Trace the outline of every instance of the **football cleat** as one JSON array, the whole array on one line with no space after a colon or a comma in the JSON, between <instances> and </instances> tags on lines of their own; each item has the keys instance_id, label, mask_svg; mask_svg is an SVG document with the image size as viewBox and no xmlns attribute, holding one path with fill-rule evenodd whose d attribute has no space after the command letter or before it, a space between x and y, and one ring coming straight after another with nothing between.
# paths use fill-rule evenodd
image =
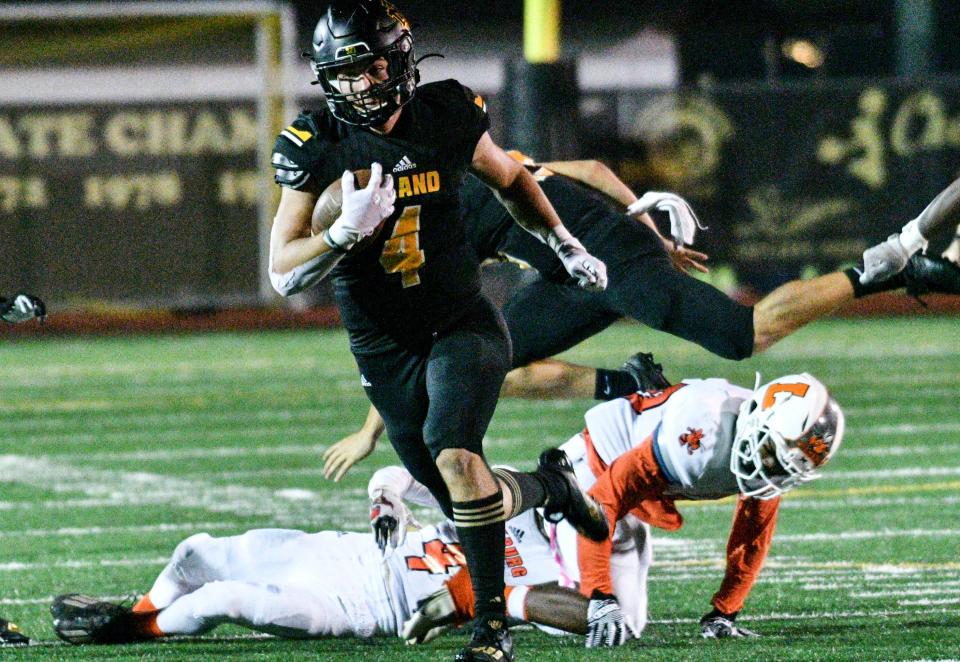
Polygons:
<instances>
[{"instance_id":1,"label":"football cleat","mask_svg":"<svg viewBox=\"0 0 960 662\"><path fill-rule=\"evenodd\" d=\"M544 518L548 521L556 523L565 518L581 535L600 543L607 539L609 534L609 525L604 511L598 502L582 490L576 478L571 464L565 452L558 448L544 450L539 457L539 471L555 486L561 488L549 490L547 502L544 506Z\"/></svg>"},{"instance_id":2,"label":"football cleat","mask_svg":"<svg viewBox=\"0 0 960 662\"><path fill-rule=\"evenodd\" d=\"M417 609L403 625L402 636L408 645L413 645L427 643L455 625L457 618L457 609L449 590L445 586L418 602Z\"/></svg>"},{"instance_id":3,"label":"football cleat","mask_svg":"<svg viewBox=\"0 0 960 662\"><path fill-rule=\"evenodd\" d=\"M932 257L917 253L911 257L903 272L905 279L907 293L918 299L922 295L929 293L939 293L960 295L960 266L942 257Z\"/></svg>"},{"instance_id":4,"label":"football cleat","mask_svg":"<svg viewBox=\"0 0 960 662\"><path fill-rule=\"evenodd\" d=\"M491 619L486 621L479 621L475 624L471 640L454 658L455 662L514 662L512 638L503 620Z\"/></svg>"},{"instance_id":5,"label":"football cleat","mask_svg":"<svg viewBox=\"0 0 960 662\"><path fill-rule=\"evenodd\" d=\"M700 619L701 635L704 639L736 638L745 637L759 637L760 635L753 631L736 625L735 621L737 614L724 614L714 609L705 615Z\"/></svg>"},{"instance_id":6,"label":"football cleat","mask_svg":"<svg viewBox=\"0 0 960 662\"><path fill-rule=\"evenodd\" d=\"M651 353L638 352L632 356L623 364L621 369L629 373L636 383L636 390L642 392L654 392L664 390L672 385L663 374L661 364L655 363Z\"/></svg>"},{"instance_id":7,"label":"football cleat","mask_svg":"<svg viewBox=\"0 0 960 662\"><path fill-rule=\"evenodd\" d=\"M0 647L9 646L15 646L28 645L30 640L20 629L16 624L1 618L0 619Z\"/></svg>"},{"instance_id":8,"label":"football cleat","mask_svg":"<svg viewBox=\"0 0 960 662\"><path fill-rule=\"evenodd\" d=\"M133 613L129 607L99 600L82 594L64 594L56 597L50 607L55 632L63 640L72 644L100 644L125 643L144 640L149 638L134 627Z\"/></svg>"}]
</instances>

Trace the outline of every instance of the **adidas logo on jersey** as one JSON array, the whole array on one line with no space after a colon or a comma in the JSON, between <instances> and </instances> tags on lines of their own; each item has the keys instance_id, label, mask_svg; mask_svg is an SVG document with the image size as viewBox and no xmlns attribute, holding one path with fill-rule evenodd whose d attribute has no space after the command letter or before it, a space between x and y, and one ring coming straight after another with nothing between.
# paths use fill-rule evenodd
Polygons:
<instances>
[{"instance_id":1,"label":"adidas logo on jersey","mask_svg":"<svg viewBox=\"0 0 960 662\"><path fill-rule=\"evenodd\" d=\"M372 383L367 379L365 375L361 374L360 377L361 386L364 387L368 387L372 386Z\"/></svg>"},{"instance_id":2,"label":"adidas logo on jersey","mask_svg":"<svg viewBox=\"0 0 960 662\"><path fill-rule=\"evenodd\" d=\"M409 157L405 155L395 166L392 171L394 173L398 172L402 172L415 169L418 167Z\"/></svg>"}]
</instances>

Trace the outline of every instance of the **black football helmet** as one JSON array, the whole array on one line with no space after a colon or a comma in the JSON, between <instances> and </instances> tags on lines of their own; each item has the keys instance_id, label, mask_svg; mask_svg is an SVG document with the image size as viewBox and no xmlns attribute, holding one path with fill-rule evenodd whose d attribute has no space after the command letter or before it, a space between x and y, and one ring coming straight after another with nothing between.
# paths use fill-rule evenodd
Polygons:
<instances>
[{"instance_id":1,"label":"black football helmet","mask_svg":"<svg viewBox=\"0 0 960 662\"><path fill-rule=\"evenodd\" d=\"M331 113L340 120L350 124L362 126L378 126L384 124L396 110L413 98L419 78L413 52L413 42L409 22L397 8L386 0L334 0L315 28L312 43L312 53L304 53L310 59L312 68L325 94ZM347 70L353 73L362 70L363 64L371 64L380 57L387 61L387 79L362 90L343 92L336 82L339 74Z\"/></svg>"}]
</instances>

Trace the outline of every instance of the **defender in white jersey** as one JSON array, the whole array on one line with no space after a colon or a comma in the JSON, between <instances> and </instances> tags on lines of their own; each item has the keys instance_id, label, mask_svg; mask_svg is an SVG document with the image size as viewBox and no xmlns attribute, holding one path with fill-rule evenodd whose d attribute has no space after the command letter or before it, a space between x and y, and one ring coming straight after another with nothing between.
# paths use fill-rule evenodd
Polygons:
<instances>
[{"instance_id":1,"label":"defender in white jersey","mask_svg":"<svg viewBox=\"0 0 960 662\"><path fill-rule=\"evenodd\" d=\"M646 573L652 559L649 541L649 525L675 531L683 522L673 502L677 499L715 499L739 494L727 551L727 567L723 582L711 601L713 609L700 620L703 637L752 635L734 622L764 562L774 531L780 494L818 476L817 471L839 448L844 430L843 414L822 383L807 373L782 377L751 391L720 379L688 380L659 392L636 394L596 406L585 414L586 428L562 447L573 463L580 483L604 506L613 535L603 544L584 540L562 525L559 529L560 550L578 559L580 592L590 598L590 613L604 615L589 620L588 644L618 644L626 640L626 635L613 638L608 636L625 617L632 620L637 633L646 622Z\"/></svg>"},{"instance_id":2,"label":"defender in white jersey","mask_svg":"<svg viewBox=\"0 0 960 662\"><path fill-rule=\"evenodd\" d=\"M376 534L338 531L306 532L280 529L256 529L237 536L216 538L202 532L178 544L170 560L149 591L132 610L77 594L60 595L51 607L56 633L70 643L120 643L173 635L203 634L223 623L234 623L280 636L295 637L400 635L402 626L416 609L419 602L440 590L466 563L451 521L420 527L403 504L402 498L439 508L429 492L400 467L389 467L374 474L367 489L374 504L371 514L375 533L383 519L393 519L393 527L378 542ZM560 571L536 511L530 510L507 522L508 537L504 573L507 584L523 587L547 583L556 584ZM523 610L522 599L514 598L516 609Z\"/></svg>"}]
</instances>

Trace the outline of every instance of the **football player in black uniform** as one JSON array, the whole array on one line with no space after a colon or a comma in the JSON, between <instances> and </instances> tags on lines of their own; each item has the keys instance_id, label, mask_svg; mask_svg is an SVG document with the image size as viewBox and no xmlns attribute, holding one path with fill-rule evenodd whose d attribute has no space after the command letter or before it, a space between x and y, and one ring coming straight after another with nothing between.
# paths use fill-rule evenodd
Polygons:
<instances>
[{"instance_id":1,"label":"football player in black uniform","mask_svg":"<svg viewBox=\"0 0 960 662\"><path fill-rule=\"evenodd\" d=\"M726 359L744 359L858 296L905 286L914 293L933 291L960 294L960 269L945 259L914 255L904 273L863 286L858 270L850 269L806 281L793 281L774 291L754 306L741 305L719 290L688 275L688 269L705 270L699 261L707 256L682 246L693 237L680 226L672 229L673 240L662 237L633 192L598 161L536 163L518 153L511 153L533 173L555 208L588 249L607 263L611 275L610 286L602 293L590 293L571 286L555 257L513 227L489 190L469 176L462 190L468 235L480 260L509 260L535 269L539 273L514 291L503 308L513 347L513 370L507 375L502 396L614 399L639 389L662 388L667 383L649 355L637 354L620 370L594 369L546 359L572 347L625 316L693 342ZM351 466L371 453L384 428L380 418L372 408L361 429L326 449L324 475L338 481ZM927 208L951 218L960 190L955 182ZM685 222L687 231L696 227L694 216Z\"/></svg>"},{"instance_id":2,"label":"football player in black uniform","mask_svg":"<svg viewBox=\"0 0 960 662\"><path fill-rule=\"evenodd\" d=\"M20 293L11 298L0 297L0 320L13 324L35 319L43 320L46 313L43 301L31 295ZM29 638L22 633L16 624L0 617L0 647L7 646L24 645L29 644Z\"/></svg>"},{"instance_id":3,"label":"football player in black uniform","mask_svg":"<svg viewBox=\"0 0 960 662\"><path fill-rule=\"evenodd\" d=\"M475 585L477 622L471 642L456 656L460 661L512 660L502 601L504 520L523 510L545 503L549 513L561 513L590 537L605 538L607 526L595 504L580 491L563 453L545 451L537 473L490 472L480 445L510 363L510 344L501 315L480 293L479 264L464 234L459 190L468 169L494 190L516 220L550 246L570 276L589 289L602 290L606 284L605 266L569 234L530 174L491 141L484 101L453 80L419 86L411 32L404 16L386 0L339 0L330 5L314 32L311 64L327 99L327 110L301 114L277 139L272 160L282 193L271 236L270 278L280 293L291 293L291 283L332 273L335 295L368 398L383 416L392 443L410 473L430 489L456 524ZM312 237L311 216L320 193L338 177L343 182L341 215L330 227ZM369 182L357 189L353 172L370 168Z\"/></svg>"}]
</instances>

